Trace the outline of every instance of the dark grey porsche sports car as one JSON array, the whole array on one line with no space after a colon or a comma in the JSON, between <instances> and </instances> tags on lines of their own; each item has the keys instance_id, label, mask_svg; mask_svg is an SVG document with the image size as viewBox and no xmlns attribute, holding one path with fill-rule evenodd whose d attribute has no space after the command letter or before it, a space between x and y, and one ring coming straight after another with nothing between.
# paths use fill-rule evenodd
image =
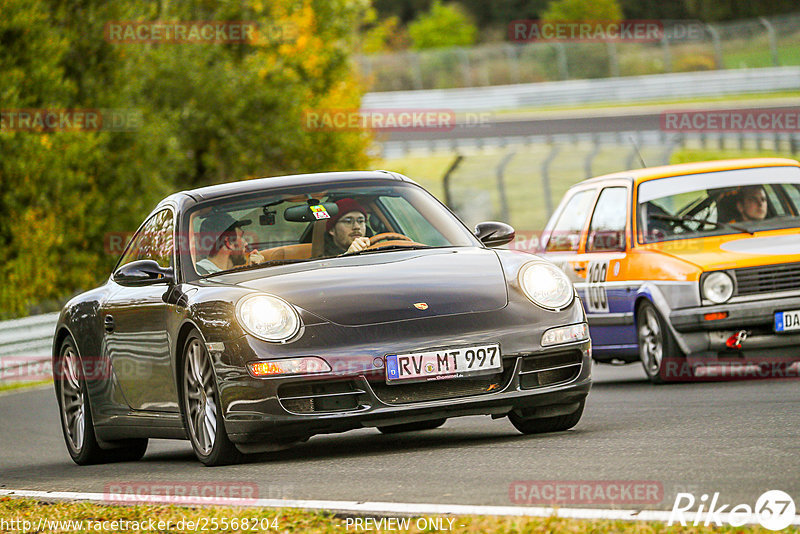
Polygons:
<instances>
[{"instance_id":1,"label":"dark grey porsche sports car","mask_svg":"<svg viewBox=\"0 0 800 534\"><path fill-rule=\"evenodd\" d=\"M482 414L506 417L524 434L566 430L579 422L590 387L590 344L585 315L573 287L561 270L532 254L490 248L508 243L515 236L511 226L494 222L480 223L472 233L444 206L415 182L395 173L376 171L299 175L229 183L174 194L160 202L132 238L107 283L67 302L57 324L53 353L55 385L64 436L71 457L78 464L140 459L150 438L189 439L199 460L207 465L232 463L246 454L280 449L318 434L372 426L385 433L435 428L451 417Z\"/></svg>"}]
</instances>

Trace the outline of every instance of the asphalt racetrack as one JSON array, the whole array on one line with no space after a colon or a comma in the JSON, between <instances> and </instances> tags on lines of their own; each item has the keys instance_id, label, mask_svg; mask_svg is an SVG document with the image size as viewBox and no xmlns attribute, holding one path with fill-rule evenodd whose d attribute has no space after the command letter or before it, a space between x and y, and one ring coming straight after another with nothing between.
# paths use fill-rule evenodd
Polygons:
<instances>
[{"instance_id":1,"label":"asphalt racetrack","mask_svg":"<svg viewBox=\"0 0 800 534\"><path fill-rule=\"evenodd\" d=\"M54 393L50 387L0 395L0 488L102 493L119 484L145 484L159 492L159 485L212 483L257 486L257 498L484 505L538 505L521 501L510 489L518 481L647 481L661 485L660 501L642 506L576 503L573 507L672 509L677 492L720 494L720 502L753 505L760 494L769 489L780 489L791 495L800 495L800 383L795 379L744 380L653 386L647 382L639 364L621 367L595 366L595 381L581 422L571 431L533 436L520 435L505 418L471 417L452 419L439 429L388 436L369 428L343 434L318 436L289 450L255 456L246 464L208 469L195 460L188 441L151 440L146 456L139 462L80 467L70 461L60 430Z\"/></svg>"}]
</instances>

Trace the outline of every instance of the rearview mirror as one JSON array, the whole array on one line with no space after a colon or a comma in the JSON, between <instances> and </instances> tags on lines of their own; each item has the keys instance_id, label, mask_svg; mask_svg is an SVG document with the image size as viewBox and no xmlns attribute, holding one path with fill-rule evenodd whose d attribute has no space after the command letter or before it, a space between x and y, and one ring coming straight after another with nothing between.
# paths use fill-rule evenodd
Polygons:
<instances>
[{"instance_id":1,"label":"rearview mirror","mask_svg":"<svg viewBox=\"0 0 800 534\"><path fill-rule=\"evenodd\" d=\"M284 219L291 222L308 222L325 219L334 216L338 214L338 207L336 203L331 202L312 205L304 205L289 207L284 212ZM326 213L328 217L324 216Z\"/></svg>"},{"instance_id":2,"label":"rearview mirror","mask_svg":"<svg viewBox=\"0 0 800 534\"><path fill-rule=\"evenodd\" d=\"M491 221L479 223L475 228L474 235L485 245L489 247L497 247L507 244L515 238L515 232L514 228L507 224L501 222Z\"/></svg>"},{"instance_id":3,"label":"rearview mirror","mask_svg":"<svg viewBox=\"0 0 800 534\"><path fill-rule=\"evenodd\" d=\"M172 268L162 268L153 260L137 260L123 266L114 273L113 280L121 285L132 286L142 286L163 283L170 284L174 282L174 272Z\"/></svg>"}]
</instances>

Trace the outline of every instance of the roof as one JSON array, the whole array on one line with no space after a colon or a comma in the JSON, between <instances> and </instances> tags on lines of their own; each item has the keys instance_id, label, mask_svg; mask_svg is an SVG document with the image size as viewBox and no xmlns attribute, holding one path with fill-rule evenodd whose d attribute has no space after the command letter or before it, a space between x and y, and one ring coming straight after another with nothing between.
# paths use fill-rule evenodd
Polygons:
<instances>
[{"instance_id":1,"label":"roof","mask_svg":"<svg viewBox=\"0 0 800 534\"><path fill-rule=\"evenodd\" d=\"M389 171L377 170L369 171L330 172L258 178L259 179L237 181L188 190L177 194L187 195L199 201L217 198L235 194L254 192L262 190L289 187L293 187L334 182L365 180L389 180L410 181L403 176Z\"/></svg>"},{"instance_id":2,"label":"roof","mask_svg":"<svg viewBox=\"0 0 800 534\"><path fill-rule=\"evenodd\" d=\"M800 162L791 159L781 158L751 158L743 159L720 160L659 166L619 172L600 176L585 180L575 185L584 185L589 183L622 178L631 179L637 184L645 181L674 176L750 168L777 166L800 166Z\"/></svg>"}]
</instances>

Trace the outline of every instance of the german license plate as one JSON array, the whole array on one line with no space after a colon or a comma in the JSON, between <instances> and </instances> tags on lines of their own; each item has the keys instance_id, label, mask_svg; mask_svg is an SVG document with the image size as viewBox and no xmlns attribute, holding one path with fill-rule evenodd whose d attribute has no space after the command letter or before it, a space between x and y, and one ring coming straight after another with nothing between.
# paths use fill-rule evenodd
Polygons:
<instances>
[{"instance_id":1,"label":"german license plate","mask_svg":"<svg viewBox=\"0 0 800 534\"><path fill-rule=\"evenodd\" d=\"M792 310L794 311L775 312L775 331L778 332L800 330L800 310Z\"/></svg>"},{"instance_id":2,"label":"german license plate","mask_svg":"<svg viewBox=\"0 0 800 534\"><path fill-rule=\"evenodd\" d=\"M463 377L495 373L502 368L499 344L489 344L414 353L398 354L391 354L386 356L387 383L408 382L417 382L459 378Z\"/></svg>"}]
</instances>

